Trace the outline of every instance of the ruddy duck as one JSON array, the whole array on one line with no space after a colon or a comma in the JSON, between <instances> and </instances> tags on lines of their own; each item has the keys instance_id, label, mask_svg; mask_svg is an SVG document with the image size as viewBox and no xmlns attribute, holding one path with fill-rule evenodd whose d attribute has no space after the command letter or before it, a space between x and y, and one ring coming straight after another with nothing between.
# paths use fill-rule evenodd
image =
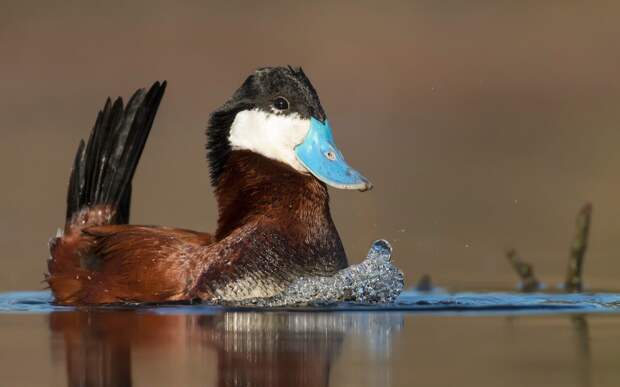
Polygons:
<instances>
[{"instance_id":1,"label":"ruddy duck","mask_svg":"<svg viewBox=\"0 0 620 387\"><path fill-rule=\"evenodd\" d=\"M290 67L261 68L249 76L228 102L211 114L207 130L207 155L219 213L217 229L213 234L165 227L128 225L131 193L131 182L167 84L157 82L147 91L138 89L125 106L119 97L113 104L109 99L98 116L87 143L81 141L75 158L69 184L65 227L51 241L47 280L57 303L70 305L205 300L238 300L275 295L296 279L303 276L329 276L348 266L344 249L330 214L327 185L343 189L368 190L372 187L369 181L347 164L334 142L330 125L315 90L302 70Z\"/></svg>"}]
</instances>

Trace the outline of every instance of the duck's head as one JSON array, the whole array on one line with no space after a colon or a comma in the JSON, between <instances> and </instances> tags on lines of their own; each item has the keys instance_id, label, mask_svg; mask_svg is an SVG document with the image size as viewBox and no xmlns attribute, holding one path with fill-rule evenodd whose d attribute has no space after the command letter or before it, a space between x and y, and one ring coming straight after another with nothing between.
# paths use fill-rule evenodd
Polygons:
<instances>
[{"instance_id":1,"label":"duck's head","mask_svg":"<svg viewBox=\"0 0 620 387\"><path fill-rule=\"evenodd\" d=\"M334 141L331 127L315 90L301 68L283 67L260 68L249 76L228 102L212 114L209 122L207 147L211 170L212 181L216 186L231 151L238 150L250 151L286 164L302 174L310 174L326 184L336 188L365 191L372 188L371 183L363 176L348 165Z\"/></svg>"}]
</instances>

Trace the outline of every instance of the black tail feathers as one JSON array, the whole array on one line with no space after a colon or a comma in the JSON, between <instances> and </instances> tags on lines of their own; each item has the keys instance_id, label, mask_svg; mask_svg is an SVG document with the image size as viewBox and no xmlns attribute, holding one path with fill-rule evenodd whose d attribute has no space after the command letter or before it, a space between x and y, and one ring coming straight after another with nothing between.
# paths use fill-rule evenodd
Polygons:
<instances>
[{"instance_id":1,"label":"black tail feathers","mask_svg":"<svg viewBox=\"0 0 620 387\"><path fill-rule=\"evenodd\" d=\"M131 182L154 120L158 108L166 87L166 81L155 82L148 92L144 89L137 90L124 108L122 99L118 98L113 104L109 98L104 107L99 113L87 143L81 141L74 161L67 196L67 223L72 222L75 215L85 208L105 205L112 209L113 216L108 222L119 224L127 223L129 219L131 192Z\"/></svg>"}]
</instances>

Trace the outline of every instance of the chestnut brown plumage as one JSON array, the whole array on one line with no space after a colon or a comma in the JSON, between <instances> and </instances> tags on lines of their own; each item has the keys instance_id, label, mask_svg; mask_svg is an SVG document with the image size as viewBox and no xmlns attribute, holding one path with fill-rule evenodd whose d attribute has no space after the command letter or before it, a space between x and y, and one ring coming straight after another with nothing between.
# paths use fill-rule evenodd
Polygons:
<instances>
[{"instance_id":1,"label":"chestnut brown plumage","mask_svg":"<svg viewBox=\"0 0 620 387\"><path fill-rule=\"evenodd\" d=\"M214 181L219 213L218 225L215 234L163 227L128 225L131 181L166 85L157 83L149 91L139 90L124 108L120 99L112 105L109 101L99 116L87 144L81 143L77 153L69 187L66 225L62 234L51 240L47 280L57 303L71 305L123 303L128 302L160 302L225 299L230 300L272 296L301 275L329 275L347 266L347 260L341 241L331 217L327 187L310 174L301 173L288 165L249 151L226 149L225 157L219 160L217 177ZM214 138L225 141L225 137L215 135L225 130L211 130L210 145Z\"/></svg>"},{"instance_id":2,"label":"chestnut brown plumage","mask_svg":"<svg viewBox=\"0 0 620 387\"><path fill-rule=\"evenodd\" d=\"M328 195L325 185L312 177L299 174L286 165L246 151L233 151L220 183L216 188L220 216L215 237L210 234L172 228L124 225L103 225L71 226L66 234L54 242L51 249L50 274L48 281L59 304L103 304L125 302L149 302L190 301L196 299L208 300L215 297L238 298L273 295L299 275L329 275L347 266L346 255L329 212ZM85 211L97 213L97 208Z\"/></svg>"}]
</instances>

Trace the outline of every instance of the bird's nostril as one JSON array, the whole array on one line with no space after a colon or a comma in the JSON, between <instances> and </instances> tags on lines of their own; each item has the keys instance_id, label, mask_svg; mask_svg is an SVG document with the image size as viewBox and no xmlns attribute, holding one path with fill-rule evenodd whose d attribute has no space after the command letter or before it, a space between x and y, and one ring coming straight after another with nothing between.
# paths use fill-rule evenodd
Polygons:
<instances>
[{"instance_id":1,"label":"bird's nostril","mask_svg":"<svg viewBox=\"0 0 620 387\"><path fill-rule=\"evenodd\" d=\"M328 159L332 161L336 160L336 156L335 152L331 151L329 151L325 153L325 155Z\"/></svg>"}]
</instances>

